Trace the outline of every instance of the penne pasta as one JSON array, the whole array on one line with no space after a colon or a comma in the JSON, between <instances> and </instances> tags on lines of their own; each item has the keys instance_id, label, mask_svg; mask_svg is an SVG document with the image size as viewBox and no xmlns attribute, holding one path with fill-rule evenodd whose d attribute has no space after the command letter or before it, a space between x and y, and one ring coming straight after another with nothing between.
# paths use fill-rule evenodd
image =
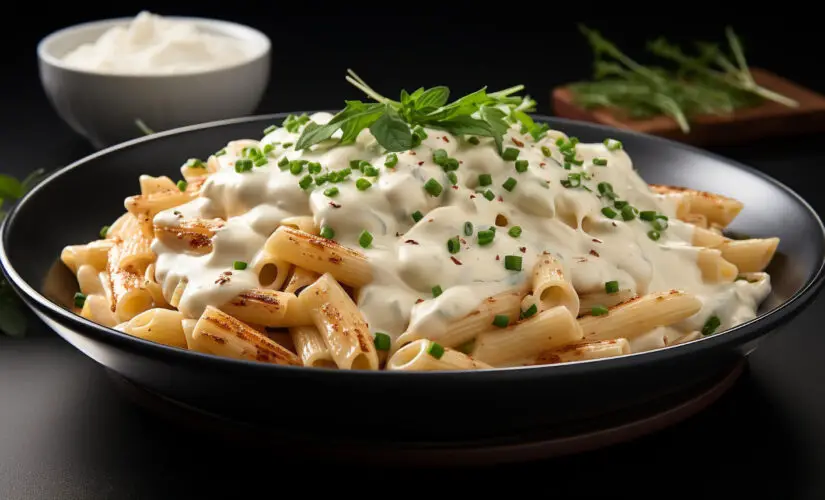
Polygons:
<instances>
[{"instance_id":1,"label":"penne pasta","mask_svg":"<svg viewBox=\"0 0 825 500\"><path fill-rule=\"evenodd\" d=\"M241 293L235 298L220 307L222 311L247 323L256 324L268 327L310 326L313 322L308 311L295 295L290 293L264 289L260 289Z\"/></svg>"},{"instance_id":2,"label":"penne pasta","mask_svg":"<svg viewBox=\"0 0 825 500\"><path fill-rule=\"evenodd\" d=\"M258 282L261 287L274 290L280 290L284 285L289 276L292 265L285 260L279 259L272 254L264 251L258 254L251 264L253 270L258 274Z\"/></svg>"},{"instance_id":3,"label":"penne pasta","mask_svg":"<svg viewBox=\"0 0 825 500\"><path fill-rule=\"evenodd\" d=\"M319 274L299 267L294 267L288 282L284 288L284 292L293 293L299 295L308 286L315 282L320 276Z\"/></svg>"},{"instance_id":4,"label":"penne pasta","mask_svg":"<svg viewBox=\"0 0 825 500\"><path fill-rule=\"evenodd\" d=\"M80 314L83 317L101 325L109 327L114 327L118 322L110 306L110 302L105 295L94 294L87 296Z\"/></svg>"},{"instance_id":5,"label":"penne pasta","mask_svg":"<svg viewBox=\"0 0 825 500\"><path fill-rule=\"evenodd\" d=\"M436 352L435 356L431 351L432 341L420 339L407 344L392 355L387 362L386 370L401 371L426 371L490 369L492 366L474 359L468 355L450 348L443 348L443 353Z\"/></svg>"},{"instance_id":6,"label":"penne pasta","mask_svg":"<svg viewBox=\"0 0 825 500\"><path fill-rule=\"evenodd\" d=\"M736 267L740 273L759 272L764 271L772 259L775 253L779 243L779 238L768 238L764 239L728 240L717 247L721 253L721 257Z\"/></svg>"},{"instance_id":7,"label":"penne pasta","mask_svg":"<svg viewBox=\"0 0 825 500\"><path fill-rule=\"evenodd\" d=\"M536 359L534 364L553 364L615 357L631 353L630 345L627 339L621 338L573 344L552 350L540 353Z\"/></svg>"},{"instance_id":8,"label":"penne pasta","mask_svg":"<svg viewBox=\"0 0 825 500\"><path fill-rule=\"evenodd\" d=\"M651 293L637 298L609 309L607 314L597 316L589 315L582 317L578 321L586 340L591 341L616 339L621 338L629 339L660 326L667 326L678 322L691 316L700 310L702 305L701 301L693 295L677 290L666 292Z\"/></svg>"},{"instance_id":9,"label":"penne pasta","mask_svg":"<svg viewBox=\"0 0 825 500\"><path fill-rule=\"evenodd\" d=\"M377 370L379 362L373 339L366 322L355 304L331 274L324 274L314 283L305 289L299 298L308 311L316 327L321 333L333 359L339 369Z\"/></svg>"},{"instance_id":10,"label":"penne pasta","mask_svg":"<svg viewBox=\"0 0 825 500\"><path fill-rule=\"evenodd\" d=\"M498 328L480 333L477 337L471 354L473 358L494 366L514 366L530 364L543 352L582 340L582 329L570 311L565 306L557 306L506 328Z\"/></svg>"},{"instance_id":11,"label":"penne pasta","mask_svg":"<svg viewBox=\"0 0 825 500\"><path fill-rule=\"evenodd\" d=\"M185 203L193 199L196 193L192 190L181 191L176 188L165 191L160 191L145 195L138 195L132 196L126 199L124 204L127 211L135 216L140 224L141 230L145 236L152 237L154 233L152 221L155 215L161 211L176 207Z\"/></svg>"},{"instance_id":12,"label":"penne pasta","mask_svg":"<svg viewBox=\"0 0 825 500\"><path fill-rule=\"evenodd\" d=\"M313 367L334 368L338 368L330 353L320 333L314 325L312 326L302 326L289 328L289 331L297 353L305 366Z\"/></svg>"},{"instance_id":13,"label":"penne pasta","mask_svg":"<svg viewBox=\"0 0 825 500\"><path fill-rule=\"evenodd\" d=\"M573 316L577 316L579 311L579 297L574 289L570 280L565 277L563 268L560 262L546 251L539 258L533 270L532 281L533 290L532 295L535 299L539 312L561 305L569 309Z\"/></svg>"},{"instance_id":14,"label":"penne pasta","mask_svg":"<svg viewBox=\"0 0 825 500\"><path fill-rule=\"evenodd\" d=\"M109 250L115 245L114 241L107 239L90 242L84 245L71 245L63 248L60 258L63 263L76 274L80 267L87 264L90 265L99 271L105 270L107 266Z\"/></svg>"},{"instance_id":15,"label":"penne pasta","mask_svg":"<svg viewBox=\"0 0 825 500\"><path fill-rule=\"evenodd\" d=\"M125 333L147 340L178 348L187 348L187 342L182 325L183 315L179 312L161 308L153 308L138 314L122 325L119 329Z\"/></svg>"},{"instance_id":16,"label":"penne pasta","mask_svg":"<svg viewBox=\"0 0 825 500\"><path fill-rule=\"evenodd\" d=\"M282 220L281 225L293 228L306 233L314 235L319 235L320 232L312 216L297 216L293 217L289 217Z\"/></svg>"},{"instance_id":17,"label":"penne pasta","mask_svg":"<svg viewBox=\"0 0 825 500\"><path fill-rule=\"evenodd\" d=\"M612 293L602 292L598 292L583 294L580 297L580 315L583 312L589 312L595 307L600 306L610 308L635 298L637 295L632 289L623 288L616 292Z\"/></svg>"},{"instance_id":18,"label":"penne pasta","mask_svg":"<svg viewBox=\"0 0 825 500\"><path fill-rule=\"evenodd\" d=\"M159 192L172 190L177 188L176 184L168 177L166 176L153 177L148 175L141 175L139 179L141 194L144 195L148 195Z\"/></svg>"},{"instance_id":19,"label":"penne pasta","mask_svg":"<svg viewBox=\"0 0 825 500\"><path fill-rule=\"evenodd\" d=\"M679 219L684 219L688 213L702 215L710 223L715 223L725 228L740 213L744 206L740 201L718 194L681 187L657 185L650 185L654 192L667 196L681 199L680 204L680 212L676 214ZM684 212L683 206L687 206L687 212Z\"/></svg>"},{"instance_id":20,"label":"penne pasta","mask_svg":"<svg viewBox=\"0 0 825 500\"><path fill-rule=\"evenodd\" d=\"M197 322L192 333L192 337L201 352L230 358L252 360L275 364L301 366L301 360L292 352L268 338L242 322L212 306L208 306Z\"/></svg>"},{"instance_id":21,"label":"penne pasta","mask_svg":"<svg viewBox=\"0 0 825 500\"><path fill-rule=\"evenodd\" d=\"M268 252L293 264L320 274L328 273L338 281L357 288L368 283L372 280L372 270L364 255L357 251L348 248L328 239L320 237L286 226L280 226L267 241L265 247Z\"/></svg>"},{"instance_id":22,"label":"penne pasta","mask_svg":"<svg viewBox=\"0 0 825 500\"><path fill-rule=\"evenodd\" d=\"M184 249L189 252L200 254L206 254L212 252L212 238L216 231L220 230L225 223L219 219L188 219L180 218L175 226L170 226L154 224L154 237L171 247Z\"/></svg>"},{"instance_id":23,"label":"penne pasta","mask_svg":"<svg viewBox=\"0 0 825 500\"><path fill-rule=\"evenodd\" d=\"M99 276L99 271L89 264L83 264L77 271L76 275L80 290L84 295L103 295L105 292Z\"/></svg>"},{"instance_id":24,"label":"penne pasta","mask_svg":"<svg viewBox=\"0 0 825 500\"><path fill-rule=\"evenodd\" d=\"M734 281L739 272L736 266L724 258L721 251L717 249L702 248L698 254L697 260L697 264L701 271L703 280L708 283L729 283Z\"/></svg>"},{"instance_id":25,"label":"penne pasta","mask_svg":"<svg viewBox=\"0 0 825 500\"><path fill-rule=\"evenodd\" d=\"M725 237L714 231L702 227L694 226L693 228L692 241L692 245L700 247L705 247L714 248L722 245L725 241Z\"/></svg>"}]
</instances>

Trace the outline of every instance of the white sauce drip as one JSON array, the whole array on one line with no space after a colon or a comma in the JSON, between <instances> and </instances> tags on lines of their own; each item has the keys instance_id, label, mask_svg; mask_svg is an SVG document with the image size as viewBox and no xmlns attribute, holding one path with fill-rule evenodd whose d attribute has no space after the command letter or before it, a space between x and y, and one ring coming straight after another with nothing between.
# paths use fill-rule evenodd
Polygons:
<instances>
[{"instance_id":1,"label":"white sauce drip","mask_svg":"<svg viewBox=\"0 0 825 500\"><path fill-rule=\"evenodd\" d=\"M248 57L251 49L245 41L225 36L219 36L202 32L194 22L168 19L143 11L126 26L117 26L108 30L94 42L81 45L66 55L63 60L67 64L78 69L110 74L139 74L150 75L186 73L209 70L231 65Z\"/></svg>"},{"instance_id":2,"label":"white sauce drip","mask_svg":"<svg viewBox=\"0 0 825 500\"><path fill-rule=\"evenodd\" d=\"M184 277L189 283L178 307L187 318L197 318L208 304L219 307L239 293L259 286L253 270L232 271L233 261L252 262L281 221L287 217L312 215L316 225L333 227L336 241L364 252L373 266L374 281L359 290L358 304L373 332L385 332L395 338L409 328L425 334L445 329L450 321L468 314L487 297L525 285L538 256L546 250L558 257L579 293L604 291L605 282L614 280L640 294L679 288L699 296L704 308L677 326L656 329L638 339L638 350L650 349L689 331L700 330L710 315L721 319L720 331L755 317L758 305L771 290L768 276L755 283L742 280L725 284L705 284L696 261L699 248L691 246L692 226L676 219L673 203L651 191L632 166L631 159L623 149L610 150L602 143L577 145L576 151L584 166L565 170L556 139L564 134L552 131L538 143L513 125L503 143L520 150L519 159L529 161L529 170L518 174L512 161L502 160L491 139L481 138L478 146L441 131L427 130L428 136L416 149L397 154L398 162L392 170L383 166L388 156L366 129L351 146L321 146L303 151L278 146L269 156L268 164L240 174L233 169L243 147L296 142L300 134L280 128L258 141L233 141L219 158L220 170L206 180L199 199L156 215L156 224L175 226L178 212L185 217L224 218L228 224L214 236L214 251L205 256L191 255L155 241L153 249L158 255L156 275L168 299ZM350 167L350 160L366 160L381 172L368 191L359 191L354 183L362 174L355 169L347 182L320 185L304 191L297 184L307 171L296 176L276 165L282 157L319 162L327 172ZM605 218L597 185L608 181L616 194L640 210L654 210L669 217L669 227L656 242L647 237L651 224L638 218L628 221ZM460 163L457 188L452 188L444 170L433 162L433 150L443 149ZM500 213L509 223L498 228L492 245L478 246L477 232L493 226ZM586 172L591 178L581 182L591 190L563 187L561 182L574 172ZM432 177L445 187L440 197L430 196L422 186ZM504 260L509 254L523 257L522 272L504 269ZM361 249L357 240L364 229L375 237L370 249ZM449 254L447 240L458 235L463 239L459 253ZM479 174L490 174L492 185L479 188ZM475 189L491 189L497 197L490 202ZM501 186L510 176L518 182L510 193ZM311 119L325 124L332 115L318 112ZM215 283L226 270L233 272L229 283ZM523 228L519 238L507 235L513 224ZM323 195L325 189L336 186L340 193L332 198ZM466 221L473 223L473 236L463 235ZM443 295L432 299L431 288L440 285ZM596 157L607 159L607 166L592 165ZM416 224L410 215L417 211L425 216ZM553 158L545 158L541 147L551 148Z\"/></svg>"}]
</instances>

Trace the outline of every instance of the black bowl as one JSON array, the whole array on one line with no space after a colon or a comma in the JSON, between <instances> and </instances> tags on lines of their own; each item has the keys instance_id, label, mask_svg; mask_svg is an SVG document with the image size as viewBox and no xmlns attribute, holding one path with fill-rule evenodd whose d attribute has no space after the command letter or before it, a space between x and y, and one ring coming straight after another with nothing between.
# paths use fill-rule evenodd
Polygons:
<instances>
[{"instance_id":1,"label":"black bowl","mask_svg":"<svg viewBox=\"0 0 825 500\"><path fill-rule=\"evenodd\" d=\"M2 228L1 263L10 282L36 314L74 346L109 369L150 390L189 405L246 422L286 426L294 430L366 440L427 440L479 438L568 423L634 405L716 377L754 349L759 339L787 321L810 302L822 285L825 229L813 209L789 188L757 171L691 147L654 137L549 117L536 117L589 143L610 136L621 140L641 175L650 183L678 185L727 194L744 202L746 207L729 229L756 237L778 236L782 240L769 270L774 288L757 318L723 333L678 346L616 358L559 365L449 373L360 372L287 367L213 357L148 342L92 323L64 308L77 288L70 273L57 259L63 246L95 239L101 225L124 212L123 199L139 191L139 174L179 176L178 166L189 156L204 157L231 139L260 136L262 129L286 116L279 114L188 127L131 141L96 153L52 174L25 197L9 215Z\"/></svg>"}]
</instances>

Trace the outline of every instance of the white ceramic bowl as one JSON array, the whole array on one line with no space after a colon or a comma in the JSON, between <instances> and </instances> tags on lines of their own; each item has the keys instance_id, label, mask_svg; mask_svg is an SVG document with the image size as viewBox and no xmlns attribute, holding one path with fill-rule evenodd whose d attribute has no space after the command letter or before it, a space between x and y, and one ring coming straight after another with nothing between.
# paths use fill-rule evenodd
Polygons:
<instances>
[{"instance_id":1,"label":"white ceramic bowl","mask_svg":"<svg viewBox=\"0 0 825 500\"><path fill-rule=\"evenodd\" d=\"M136 125L136 120L140 120L155 131L164 130L202 122L245 116L253 113L260 102L269 80L271 43L266 35L250 27L225 21L198 18L169 16L164 18L194 22L204 32L243 40L251 46L248 57L229 66L191 73L164 75L131 75L109 74L76 69L62 62L64 56L82 44L94 42L106 31L115 26L129 24L134 18L111 19L80 24L57 31L42 39L37 48L41 81L50 101L60 116L77 132L90 140L95 147L101 148L140 136L142 132Z\"/></svg>"}]
</instances>

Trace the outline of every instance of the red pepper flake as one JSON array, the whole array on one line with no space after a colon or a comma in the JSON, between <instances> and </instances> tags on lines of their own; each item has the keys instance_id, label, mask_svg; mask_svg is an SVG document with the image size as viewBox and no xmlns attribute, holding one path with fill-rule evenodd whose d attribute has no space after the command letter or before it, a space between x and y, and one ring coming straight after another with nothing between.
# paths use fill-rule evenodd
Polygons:
<instances>
[{"instance_id":1,"label":"red pepper flake","mask_svg":"<svg viewBox=\"0 0 825 500\"><path fill-rule=\"evenodd\" d=\"M477 197L473 194L471 194L470 197L470 199L474 199Z\"/></svg>"},{"instance_id":2,"label":"red pepper flake","mask_svg":"<svg viewBox=\"0 0 825 500\"><path fill-rule=\"evenodd\" d=\"M342 206L339 204L337 204L331 201L330 200L329 204L331 207L335 208L339 208Z\"/></svg>"},{"instance_id":3,"label":"red pepper flake","mask_svg":"<svg viewBox=\"0 0 825 500\"><path fill-rule=\"evenodd\" d=\"M578 257L580 258L576 258L576 262L580 263L584 263L588 261L586 257Z\"/></svg>"},{"instance_id":4,"label":"red pepper flake","mask_svg":"<svg viewBox=\"0 0 825 500\"><path fill-rule=\"evenodd\" d=\"M501 202L503 202L503 198L500 194L498 197L498 201Z\"/></svg>"},{"instance_id":5,"label":"red pepper flake","mask_svg":"<svg viewBox=\"0 0 825 500\"><path fill-rule=\"evenodd\" d=\"M426 222L433 222L434 220L435 219L431 218Z\"/></svg>"},{"instance_id":6,"label":"red pepper flake","mask_svg":"<svg viewBox=\"0 0 825 500\"><path fill-rule=\"evenodd\" d=\"M450 142L447 136L444 136L442 137L443 141L448 143Z\"/></svg>"},{"instance_id":7,"label":"red pepper flake","mask_svg":"<svg viewBox=\"0 0 825 500\"><path fill-rule=\"evenodd\" d=\"M420 161L419 163L418 161L418 166L422 166L424 163L424 161Z\"/></svg>"},{"instance_id":8,"label":"red pepper flake","mask_svg":"<svg viewBox=\"0 0 825 500\"><path fill-rule=\"evenodd\" d=\"M500 256L498 255L496 255L496 261L499 261L500 260Z\"/></svg>"},{"instance_id":9,"label":"red pepper flake","mask_svg":"<svg viewBox=\"0 0 825 500\"><path fill-rule=\"evenodd\" d=\"M457 190L460 188L456 185L452 185L451 188L455 190Z\"/></svg>"},{"instance_id":10,"label":"red pepper flake","mask_svg":"<svg viewBox=\"0 0 825 500\"><path fill-rule=\"evenodd\" d=\"M613 227L617 227L617 223L616 222L612 222Z\"/></svg>"},{"instance_id":11,"label":"red pepper flake","mask_svg":"<svg viewBox=\"0 0 825 500\"><path fill-rule=\"evenodd\" d=\"M539 166L543 168L547 165L546 164L545 162L540 162Z\"/></svg>"},{"instance_id":12,"label":"red pepper flake","mask_svg":"<svg viewBox=\"0 0 825 500\"><path fill-rule=\"evenodd\" d=\"M416 152L411 150L409 152L410 155L416 155Z\"/></svg>"},{"instance_id":13,"label":"red pepper flake","mask_svg":"<svg viewBox=\"0 0 825 500\"><path fill-rule=\"evenodd\" d=\"M522 253L526 253L526 247L519 247L519 249Z\"/></svg>"},{"instance_id":14,"label":"red pepper flake","mask_svg":"<svg viewBox=\"0 0 825 500\"><path fill-rule=\"evenodd\" d=\"M594 239L593 237L592 242L599 243L603 243L603 241L599 239L595 238Z\"/></svg>"},{"instance_id":15,"label":"red pepper flake","mask_svg":"<svg viewBox=\"0 0 825 500\"><path fill-rule=\"evenodd\" d=\"M519 147L524 147L524 143L515 138L512 138L512 142Z\"/></svg>"},{"instance_id":16,"label":"red pepper flake","mask_svg":"<svg viewBox=\"0 0 825 500\"><path fill-rule=\"evenodd\" d=\"M232 275L232 271L226 271L222 273L221 273L218 278L215 282L215 284L220 285L222 285L230 281Z\"/></svg>"},{"instance_id":17,"label":"red pepper flake","mask_svg":"<svg viewBox=\"0 0 825 500\"><path fill-rule=\"evenodd\" d=\"M424 301L425 300L420 298L416 300L416 304L418 304L424 302Z\"/></svg>"},{"instance_id":18,"label":"red pepper flake","mask_svg":"<svg viewBox=\"0 0 825 500\"><path fill-rule=\"evenodd\" d=\"M459 163L462 164L464 163L463 160L459 160Z\"/></svg>"},{"instance_id":19,"label":"red pepper flake","mask_svg":"<svg viewBox=\"0 0 825 500\"><path fill-rule=\"evenodd\" d=\"M451 259L455 265L462 265L462 262L455 257L454 256L450 256Z\"/></svg>"},{"instance_id":20,"label":"red pepper flake","mask_svg":"<svg viewBox=\"0 0 825 500\"><path fill-rule=\"evenodd\" d=\"M596 257L600 257L599 253L594 250L591 249L589 252L591 256L592 255Z\"/></svg>"},{"instance_id":21,"label":"red pepper flake","mask_svg":"<svg viewBox=\"0 0 825 500\"><path fill-rule=\"evenodd\" d=\"M416 241L412 239L409 239L404 242L408 244L418 245L420 244Z\"/></svg>"}]
</instances>

